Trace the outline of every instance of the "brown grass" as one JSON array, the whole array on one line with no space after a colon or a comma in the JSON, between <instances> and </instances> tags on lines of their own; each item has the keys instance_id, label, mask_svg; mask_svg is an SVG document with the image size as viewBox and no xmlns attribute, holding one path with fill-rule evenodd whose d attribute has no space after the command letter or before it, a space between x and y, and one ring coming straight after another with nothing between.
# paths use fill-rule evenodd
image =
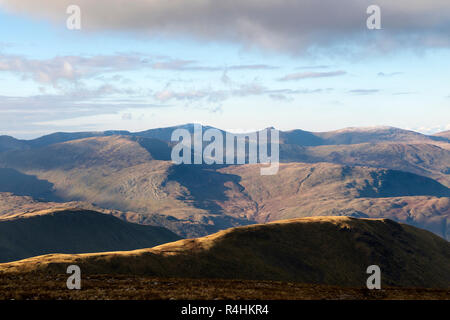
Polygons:
<instances>
[{"instance_id":1,"label":"brown grass","mask_svg":"<svg viewBox=\"0 0 450 320\"><path fill-rule=\"evenodd\" d=\"M90 275L82 277L82 290L67 290L66 285L67 274L59 274L54 276L36 275L9 275L0 277L0 300L27 300L107 300L111 299L128 300L214 300L218 299L231 300L317 300L321 299L334 300L385 300L401 299L412 300L417 299L424 300L431 299L450 300L450 290L414 288L382 288L382 290L370 290L362 288L352 288L306 284L291 282L202 279L188 279L141 277L118 275Z\"/></svg>"}]
</instances>

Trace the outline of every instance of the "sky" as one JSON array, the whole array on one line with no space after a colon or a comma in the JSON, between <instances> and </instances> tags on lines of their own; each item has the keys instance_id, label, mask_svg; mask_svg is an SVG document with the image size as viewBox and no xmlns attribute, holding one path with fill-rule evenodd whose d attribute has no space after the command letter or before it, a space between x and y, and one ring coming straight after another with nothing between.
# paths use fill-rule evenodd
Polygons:
<instances>
[{"instance_id":1,"label":"sky","mask_svg":"<svg viewBox=\"0 0 450 320\"><path fill-rule=\"evenodd\" d=\"M0 0L0 134L28 139L54 132L121 130L137 131L187 123L200 123L235 132L244 132L273 126L281 130L298 129L313 131L329 131L348 127L393 126L429 134L450 129L450 2L446 0L415 1L359 0L226 0L136 0L132 2L123 0ZM67 19L74 17L66 10L71 4L80 7L81 30L67 28ZM368 29L366 21L372 15L366 11L371 4L380 7L380 29Z\"/></svg>"}]
</instances>

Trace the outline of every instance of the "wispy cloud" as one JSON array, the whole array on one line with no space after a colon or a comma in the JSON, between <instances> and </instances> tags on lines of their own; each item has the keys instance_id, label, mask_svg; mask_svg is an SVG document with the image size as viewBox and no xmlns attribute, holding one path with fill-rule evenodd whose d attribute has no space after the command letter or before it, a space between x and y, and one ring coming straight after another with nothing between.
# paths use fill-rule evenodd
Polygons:
<instances>
[{"instance_id":1,"label":"wispy cloud","mask_svg":"<svg viewBox=\"0 0 450 320\"><path fill-rule=\"evenodd\" d=\"M235 70L269 70L276 69L279 67L262 64L246 64L242 65L220 66L216 66L200 65L197 61L191 60L185 60L178 59L174 60L170 60L161 62L157 62L152 65L153 69L162 70L190 71L212 71Z\"/></svg>"},{"instance_id":2,"label":"wispy cloud","mask_svg":"<svg viewBox=\"0 0 450 320\"><path fill-rule=\"evenodd\" d=\"M97 88L83 94L44 94L25 97L13 96L0 96L0 107L1 131L11 134L26 135L35 136L44 132L49 132L54 130L48 122L54 122L82 117L91 117L99 115L114 114L120 113L125 107L142 109L167 108L171 106L164 104L157 104L149 102L148 99L133 98L117 100L100 99L107 97L104 88ZM96 91L100 92L100 96L96 96ZM75 122L71 122L71 126L75 126ZM87 125L83 125L83 131Z\"/></svg>"},{"instance_id":3,"label":"wispy cloud","mask_svg":"<svg viewBox=\"0 0 450 320\"><path fill-rule=\"evenodd\" d=\"M250 83L248 84L242 84L226 90L215 90L210 88L204 89L195 89L180 91L170 89L168 86L163 90L155 92L153 96L157 101L166 102L171 100L184 101L190 102L203 100L217 103L228 99L234 97L262 96L264 95L275 100L291 100L289 97L296 95L305 94L324 93L331 92L333 88L319 89L270 89L258 83Z\"/></svg>"},{"instance_id":4,"label":"wispy cloud","mask_svg":"<svg viewBox=\"0 0 450 320\"><path fill-rule=\"evenodd\" d=\"M125 71L146 69L181 71L212 71L235 70L268 70L275 69L278 67L261 64L247 65L213 66L201 65L197 61L191 60L154 58L139 54L127 54L84 56L59 56L49 59L31 59L21 55L0 54L0 72L9 72L19 75L23 80L31 79L41 84L52 85L57 88L62 82L69 82L73 83L83 79L96 77L99 80L129 83L130 80L119 74L108 76L104 74L118 73Z\"/></svg>"},{"instance_id":5,"label":"wispy cloud","mask_svg":"<svg viewBox=\"0 0 450 320\"><path fill-rule=\"evenodd\" d=\"M254 64L252 65L233 65L225 68L228 70L268 70L277 69L280 67L263 64Z\"/></svg>"},{"instance_id":6,"label":"wispy cloud","mask_svg":"<svg viewBox=\"0 0 450 320\"><path fill-rule=\"evenodd\" d=\"M49 59L30 59L24 56L12 55L0 55L0 72L9 72L18 74L24 79L32 79L37 82L44 84L50 84L56 86L62 81L68 81L73 82L81 79L95 76L104 73L123 71L136 69L145 66L146 62L140 56L134 55L112 55L108 56L102 55L84 57L80 56L59 56Z\"/></svg>"},{"instance_id":7,"label":"wispy cloud","mask_svg":"<svg viewBox=\"0 0 450 320\"><path fill-rule=\"evenodd\" d=\"M391 95L399 96L404 95L409 95L417 93L418 92L412 92L407 91L403 92L396 92Z\"/></svg>"},{"instance_id":8,"label":"wispy cloud","mask_svg":"<svg viewBox=\"0 0 450 320\"><path fill-rule=\"evenodd\" d=\"M347 91L352 94L362 95L366 95L373 94L380 92L380 90L378 89L356 89L352 90Z\"/></svg>"},{"instance_id":9,"label":"wispy cloud","mask_svg":"<svg viewBox=\"0 0 450 320\"><path fill-rule=\"evenodd\" d=\"M301 80L306 79L317 78L332 77L345 75L347 72L340 70L339 71L325 72L302 72L289 74L277 80L282 81L286 81Z\"/></svg>"},{"instance_id":10,"label":"wispy cloud","mask_svg":"<svg viewBox=\"0 0 450 320\"><path fill-rule=\"evenodd\" d=\"M403 74L403 72L393 72L389 73L379 72L377 75L380 77L390 77Z\"/></svg>"},{"instance_id":11,"label":"wispy cloud","mask_svg":"<svg viewBox=\"0 0 450 320\"><path fill-rule=\"evenodd\" d=\"M157 62L151 65L153 69L162 70L167 70L188 71L217 71L222 69L224 68L222 68L207 66L196 65L196 61L190 60L182 60L176 59L178 60L172 60L160 62Z\"/></svg>"},{"instance_id":12,"label":"wispy cloud","mask_svg":"<svg viewBox=\"0 0 450 320\"><path fill-rule=\"evenodd\" d=\"M48 94L44 93L39 95L21 96L0 96L0 112L6 113L29 112L42 112L46 110L52 110L63 113L76 109L92 111L91 106L95 106L102 114L104 112L103 107L109 107L113 105L142 105L150 105L146 99L148 92L143 92L139 89L133 88L121 88L108 84L101 85L97 87L89 88L81 84L69 89L65 88L54 94Z\"/></svg>"},{"instance_id":13,"label":"wispy cloud","mask_svg":"<svg viewBox=\"0 0 450 320\"><path fill-rule=\"evenodd\" d=\"M153 96L156 100L163 102L170 101L168 100L186 101L190 102L205 99L211 102L215 102L223 100L226 98L226 93L222 91L206 90L208 89L198 90L195 89L183 91L178 91L167 89L155 92Z\"/></svg>"},{"instance_id":14,"label":"wispy cloud","mask_svg":"<svg viewBox=\"0 0 450 320\"><path fill-rule=\"evenodd\" d=\"M327 65L311 65L309 66L302 66L295 68L299 70L314 69L327 69L331 67Z\"/></svg>"}]
</instances>

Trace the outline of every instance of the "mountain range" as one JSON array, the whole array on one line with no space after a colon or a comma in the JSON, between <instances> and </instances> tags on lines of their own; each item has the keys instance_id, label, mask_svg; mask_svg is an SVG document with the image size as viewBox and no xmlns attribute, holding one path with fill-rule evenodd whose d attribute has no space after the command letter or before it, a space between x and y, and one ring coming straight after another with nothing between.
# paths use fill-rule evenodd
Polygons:
<instances>
[{"instance_id":1,"label":"mountain range","mask_svg":"<svg viewBox=\"0 0 450 320\"><path fill-rule=\"evenodd\" d=\"M383 286L446 288L450 286L450 143L448 132L431 136L391 127L353 128L318 133L296 130L280 132L280 163L277 175L261 176L263 164L219 165L177 165L171 161L172 131L183 127L193 135L195 124L181 126L155 129L134 133L123 131L56 133L32 140L20 140L5 136L0 137L0 271L5 279L29 279L29 275L40 274L37 287L50 276L64 273L68 264L80 265L84 274L117 277L121 275L162 279L173 278L278 281L334 286L365 286L367 266L375 264L381 266Z\"/></svg>"},{"instance_id":2,"label":"mountain range","mask_svg":"<svg viewBox=\"0 0 450 320\"><path fill-rule=\"evenodd\" d=\"M368 218L387 218L427 229L449 240L450 191L450 141L445 134L429 136L411 131L388 127L362 128L350 128L329 132L316 133L300 130L280 132L280 158L282 163L278 174L273 176L260 176L259 165L175 165L169 160L173 143L169 140L174 129L183 128L193 133L194 124L181 126L155 129L134 133L119 131L68 133L57 133L32 140L18 140L11 137L0 137L0 196L0 215L6 216L21 213L24 209L29 212L65 206L90 209L114 215L129 222L165 227L183 237L198 237L232 227L300 217L338 215Z\"/></svg>"}]
</instances>

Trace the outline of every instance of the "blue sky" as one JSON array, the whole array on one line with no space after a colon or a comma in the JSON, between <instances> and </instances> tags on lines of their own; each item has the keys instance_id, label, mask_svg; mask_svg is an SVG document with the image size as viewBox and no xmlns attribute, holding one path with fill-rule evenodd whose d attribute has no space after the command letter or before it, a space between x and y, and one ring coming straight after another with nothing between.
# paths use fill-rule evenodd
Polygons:
<instances>
[{"instance_id":1,"label":"blue sky","mask_svg":"<svg viewBox=\"0 0 450 320\"><path fill-rule=\"evenodd\" d=\"M302 32L301 26L278 27L277 21L267 18L270 29L264 25L266 20L242 24L240 18L230 19L229 31L208 29L208 18L199 26L190 20L180 27L168 17L162 25L116 25L108 20L101 22L103 15L81 1L82 16L97 23L83 23L82 30L68 30L65 25L66 13L57 8L43 6L38 10L26 1L18 7L13 2L1 0L0 8L0 133L22 138L30 138L57 131L84 131L118 129L136 131L191 122L196 122L234 131L246 131L272 126L285 130L297 128L314 131L326 131L352 126L393 126L428 133L450 130L450 51L445 39L447 23L432 25L423 21L425 32L413 25L410 30L388 21L382 30L367 30L364 25L366 12L349 13L347 20L334 22L341 30L328 40L323 37L330 32L317 25L302 36L295 37ZM448 12L444 2L436 1L436 8L421 8L441 15ZM140 19L130 8L125 17L116 16L117 21L134 21ZM187 9L174 7L161 11L169 16ZM346 21L359 13L354 27L348 27ZM395 10L387 7L386 17L390 17ZM257 33L247 25L258 26ZM259 11L260 7L241 9ZM444 30L444 40L439 38ZM259 37L260 32L268 37Z\"/></svg>"}]
</instances>

